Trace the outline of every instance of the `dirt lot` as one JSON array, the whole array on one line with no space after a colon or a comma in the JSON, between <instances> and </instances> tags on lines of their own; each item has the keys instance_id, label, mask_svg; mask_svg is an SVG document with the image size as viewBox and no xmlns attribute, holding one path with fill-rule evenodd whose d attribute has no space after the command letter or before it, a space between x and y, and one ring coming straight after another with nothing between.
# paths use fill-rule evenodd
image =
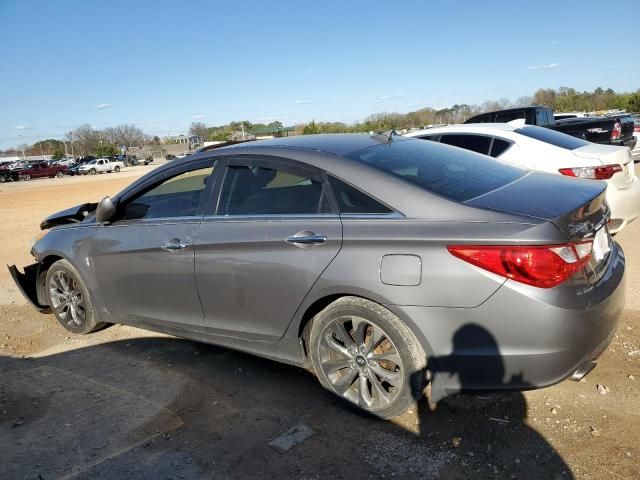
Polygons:
<instances>
[{"instance_id":1,"label":"dirt lot","mask_svg":"<svg viewBox=\"0 0 640 480\"><path fill-rule=\"evenodd\" d=\"M460 396L446 399L432 412L423 404L392 423L368 419L347 410L321 389L312 376L303 370L227 350L117 325L87 337L73 337L60 327L52 316L40 315L27 306L4 271L0 271L0 478L285 478L308 479L331 478L529 478L640 479L640 221L616 237L625 249L628 261L627 306L616 337L596 368L583 383L565 382L551 388L523 394ZM153 167L134 167L117 174L0 185L0 264L28 264L31 239L37 232L40 220L53 211L112 194ZM311 436L284 454L267 444L291 428L303 425L314 431ZM607 386L608 394L598 394L597 385Z\"/></svg>"}]
</instances>

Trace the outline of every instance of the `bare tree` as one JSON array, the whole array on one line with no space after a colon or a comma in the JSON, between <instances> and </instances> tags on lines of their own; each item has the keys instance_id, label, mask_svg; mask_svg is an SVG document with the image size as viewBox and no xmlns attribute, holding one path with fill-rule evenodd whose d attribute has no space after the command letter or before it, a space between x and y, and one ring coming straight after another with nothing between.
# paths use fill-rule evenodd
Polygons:
<instances>
[{"instance_id":1,"label":"bare tree","mask_svg":"<svg viewBox=\"0 0 640 480\"><path fill-rule=\"evenodd\" d=\"M531 106L532 101L532 97L528 96L521 96L514 102L514 106L517 107L527 107Z\"/></svg>"},{"instance_id":2,"label":"bare tree","mask_svg":"<svg viewBox=\"0 0 640 480\"><path fill-rule=\"evenodd\" d=\"M100 144L101 137L99 132L95 130L88 124L84 124L72 131L67 133L66 136L69 140L73 142L75 154L84 155L88 155L96 151Z\"/></svg>"},{"instance_id":3,"label":"bare tree","mask_svg":"<svg viewBox=\"0 0 640 480\"><path fill-rule=\"evenodd\" d=\"M193 122L190 127L189 132L191 135L195 135L199 136L206 139L209 132L209 128L202 122Z\"/></svg>"},{"instance_id":4,"label":"bare tree","mask_svg":"<svg viewBox=\"0 0 640 480\"><path fill-rule=\"evenodd\" d=\"M106 142L115 145L123 145L127 147L135 146L140 147L150 142L150 138L139 128L132 124L124 124L104 129L103 134Z\"/></svg>"}]
</instances>

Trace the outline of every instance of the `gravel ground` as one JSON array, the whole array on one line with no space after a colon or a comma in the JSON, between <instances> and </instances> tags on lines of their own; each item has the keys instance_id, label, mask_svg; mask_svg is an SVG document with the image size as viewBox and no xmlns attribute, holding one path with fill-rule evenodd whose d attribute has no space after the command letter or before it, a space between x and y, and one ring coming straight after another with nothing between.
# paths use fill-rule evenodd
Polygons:
<instances>
[{"instance_id":1,"label":"gravel ground","mask_svg":"<svg viewBox=\"0 0 640 480\"><path fill-rule=\"evenodd\" d=\"M425 478L640 479L640 221L616 236L626 252L628 264L627 306L614 341L601 358L598 367L582 382L564 382L551 388L525 393L452 397L441 402L433 412L424 403L390 423L362 417L338 404L303 370L216 347L118 325L86 337L71 336L50 316L41 315L29 308L17 292L6 271L0 271L0 478L273 478ZM57 210L114 193L153 167L131 167L120 173L0 185L0 264L29 264L29 246L42 218ZM285 452L272 448L268 443L300 425L309 436Z\"/></svg>"}]
</instances>

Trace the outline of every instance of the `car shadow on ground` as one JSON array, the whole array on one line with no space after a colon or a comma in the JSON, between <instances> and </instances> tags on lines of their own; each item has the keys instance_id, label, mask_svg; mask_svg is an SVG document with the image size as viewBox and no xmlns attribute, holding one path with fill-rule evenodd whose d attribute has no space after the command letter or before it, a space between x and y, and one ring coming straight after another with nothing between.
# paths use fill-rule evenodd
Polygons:
<instances>
[{"instance_id":1,"label":"car shadow on ground","mask_svg":"<svg viewBox=\"0 0 640 480\"><path fill-rule=\"evenodd\" d=\"M572 478L571 470L548 442L525 422L527 409L525 398L519 393L449 397L432 412L423 399L416 409L391 422L360 415L323 390L308 371L229 350L170 337L153 337L111 342L33 359L0 358L0 478L305 478L537 478ZM315 433L283 454L267 444L293 427L304 424ZM501 364L485 365L499 375ZM450 365L450 374L465 376Z\"/></svg>"}]
</instances>

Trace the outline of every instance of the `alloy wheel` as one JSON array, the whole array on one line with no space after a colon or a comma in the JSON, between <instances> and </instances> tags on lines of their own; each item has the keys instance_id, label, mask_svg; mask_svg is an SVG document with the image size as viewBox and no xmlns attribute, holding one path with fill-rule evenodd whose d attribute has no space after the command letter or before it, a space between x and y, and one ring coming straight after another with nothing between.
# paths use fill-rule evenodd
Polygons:
<instances>
[{"instance_id":1,"label":"alloy wheel","mask_svg":"<svg viewBox=\"0 0 640 480\"><path fill-rule=\"evenodd\" d=\"M49 286L50 297L53 309L60 321L70 327L79 327L85 322L86 316L86 303L79 284L73 276L64 271L58 270L52 275Z\"/></svg>"},{"instance_id":2,"label":"alloy wheel","mask_svg":"<svg viewBox=\"0 0 640 480\"><path fill-rule=\"evenodd\" d=\"M366 410L373 411L385 408L394 402L402 390L405 375L402 360L397 349L386 332L379 326L360 317L350 316L339 318L330 323L321 334L319 363L323 372L337 394Z\"/></svg>"}]
</instances>

